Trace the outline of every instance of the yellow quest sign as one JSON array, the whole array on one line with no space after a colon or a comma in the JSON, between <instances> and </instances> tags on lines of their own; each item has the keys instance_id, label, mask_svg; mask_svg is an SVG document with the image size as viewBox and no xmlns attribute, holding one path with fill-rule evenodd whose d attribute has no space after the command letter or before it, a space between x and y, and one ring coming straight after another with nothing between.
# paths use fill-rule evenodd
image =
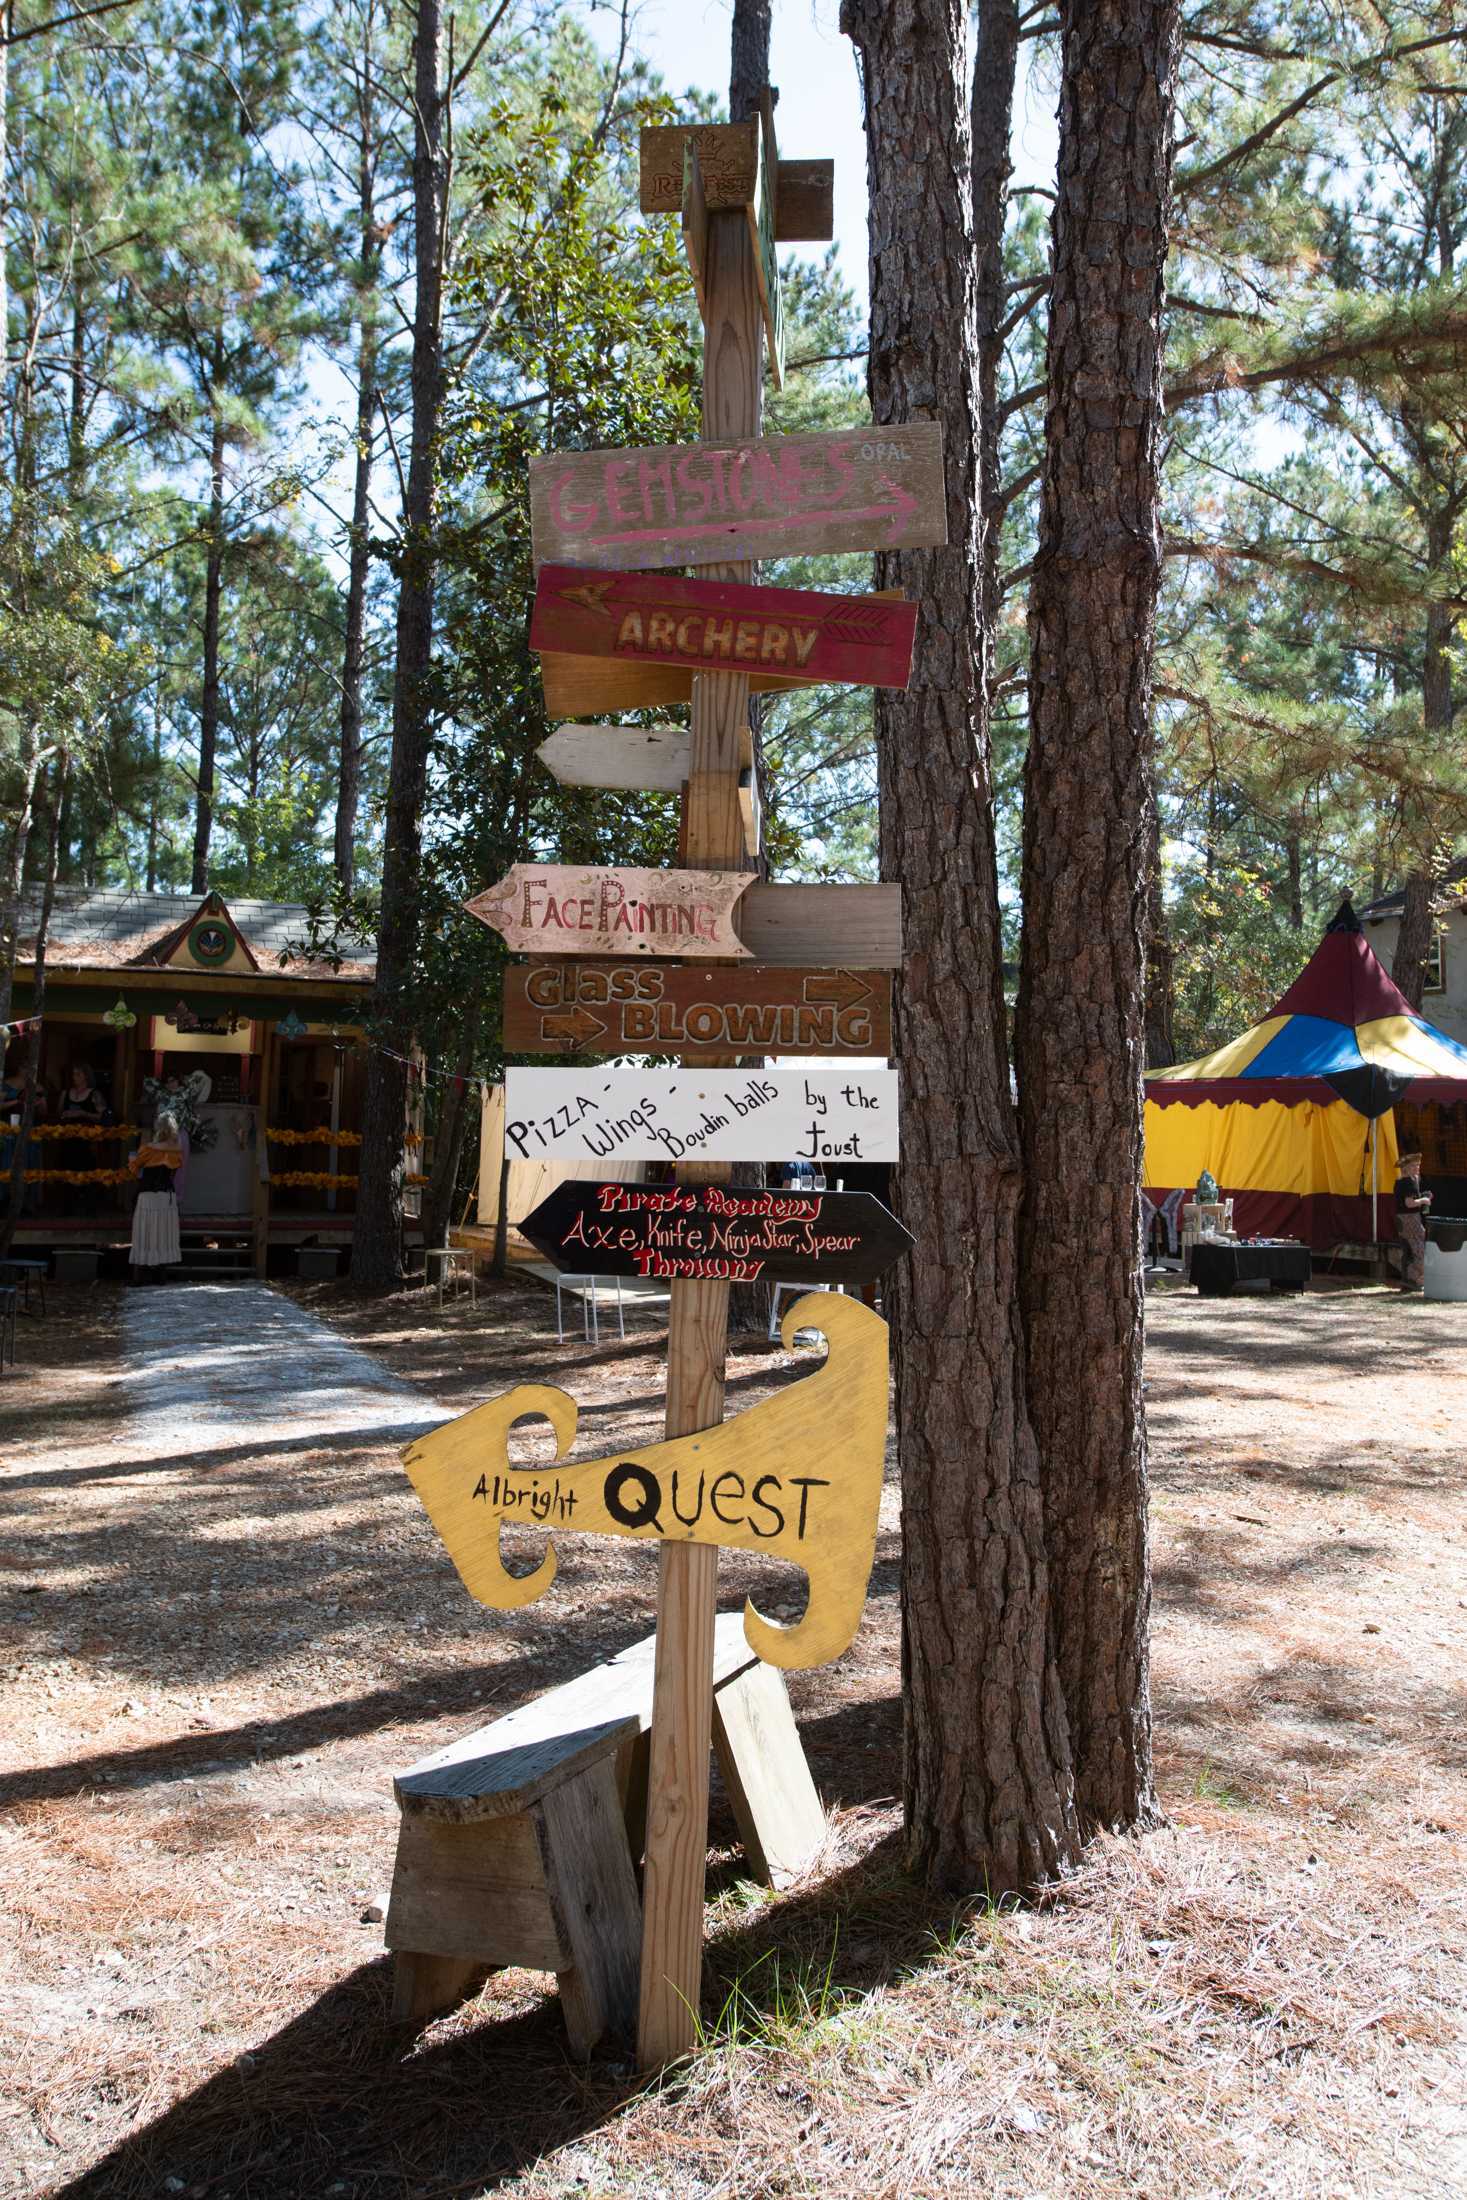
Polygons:
<instances>
[{"instance_id":1,"label":"yellow quest sign","mask_svg":"<svg viewBox=\"0 0 1467 2200\"><path fill-rule=\"evenodd\" d=\"M509 1574L500 1555L500 1522L609 1534L646 1541L693 1542L774 1554L803 1568L810 1582L806 1616L791 1627L772 1623L746 1602L745 1635L758 1656L785 1669L818 1665L836 1659L853 1640L864 1606L878 1523L888 1416L888 1331L882 1319L853 1299L817 1292L792 1304L780 1325L787 1350L800 1328L817 1328L828 1338L828 1359L814 1374L720 1427L568 1466L514 1468L508 1459L509 1430L524 1417L542 1416L553 1425L561 1461L574 1441L579 1411L568 1393L549 1386L522 1385L416 1441L403 1455L406 1469L469 1592L481 1603L504 1610L526 1605L548 1591L557 1570L553 1542L538 1567L522 1577Z\"/></svg>"}]
</instances>

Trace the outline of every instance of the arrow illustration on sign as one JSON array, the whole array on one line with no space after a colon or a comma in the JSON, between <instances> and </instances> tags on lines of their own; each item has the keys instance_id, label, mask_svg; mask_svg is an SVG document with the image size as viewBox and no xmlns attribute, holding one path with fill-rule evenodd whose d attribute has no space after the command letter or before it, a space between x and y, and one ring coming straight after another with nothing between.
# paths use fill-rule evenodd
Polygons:
<instances>
[{"instance_id":1,"label":"arrow illustration on sign","mask_svg":"<svg viewBox=\"0 0 1467 2200\"><path fill-rule=\"evenodd\" d=\"M578 1010L544 1015L541 1020L541 1029L544 1038L560 1040L572 1044L601 1036L606 1028L603 1020L587 1011Z\"/></svg>"},{"instance_id":2,"label":"arrow illustration on sign","mask_svg":"<svg viewBox=\"0 0 1467 2200\"><path fill-rule=\"evenodd\" d=\"M753 880L750 873L668 871L516 864L501 882L463 904L467 911L498 932L512 949L615 955L725 956L743 959L748 954L732 925L733 906Z\"/></svg>"},{"instance_id":3,"label":"arrow illustration on sign","mask_svg":"<svg viewBox=\"0 0 1467 2200\"><path fill-rule=\"evenodd\" d=\"M841 1008L848 1008L867 998L872 989L871 981L858 978L843 970L823 975L812 975L805 980L803 989L805 998L810 1003L832 1004Z\"/></svg>"},{"instance_id":4,"label":"arrow illustration on sign","mask_svg":"<svg viewBox=\"0 0 1467 2200\"><path fill-rule=\"evenodd\" d=\"M823 1664L841 1655L855 1635L865 1602L879 1516L888 1411L888 1337L885 1323L857 1300L820 1292L794 1302L780 1324L786 1350L802 1327L822 1330L830 1349L818 1371L721 1426L689 1436L563 1466L577 1430L575 1399L557 1387L525 1384L420 1438L403 1453L404 1465L467 1590L481 1603L501 1610L522 1608L549 1590L558 1567L553 1541L531 1573L509 1573L500 1554L501 1523L592 1532L670 1545L697 1543L770 1554L793 1561L809 1576L809 1599L804 1620L786 1627L767 1620L749 1600L745 1606L745 1637L759 1657L787 1669ZM512 1427L529 1416L548 1419L556 1436L555 1465L513 1467L507 1450Z\"/></svg>"}]
</instances>

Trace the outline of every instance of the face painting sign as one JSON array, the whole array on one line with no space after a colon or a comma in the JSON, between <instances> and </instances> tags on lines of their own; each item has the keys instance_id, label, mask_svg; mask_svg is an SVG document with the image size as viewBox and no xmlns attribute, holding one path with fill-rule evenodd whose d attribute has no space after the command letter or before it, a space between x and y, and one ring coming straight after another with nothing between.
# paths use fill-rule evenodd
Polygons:
<instances>
[{"instance_id":1,"label":"face painting sign","mask_svg":"<svg viewBox=\"0 0 1467 2200\"><path fill-rule=\"evenodd\" d=\"M818 1071L671 1070L652 1066L637 1069L508 1067L506 1074L506 1149L510 1159L550 1159L580 1163L613 1160L805 1161L826 1171L842 1161L895 1161L898 1157L898 1080L896 1071L846 1068Z\"/></svg>"},{"instance_id":2,"label":"face painting sign","mask_svg":"<svg viewBox=\"0 0 1467 2200\"><path fill-rule=\"evenodd\" d=\"M733 927L732 908L752 881L751 874L516 864L504 878L465 904L466 910L501 935L512 949L605 955L743 956L747 953Z\"/></svg>"},{"instance_id":3,"label":"face painting sign","mask_svg":"<svg viewBox=\"0 0 1467 2200\"><path fill-rule=\"evenodd\" d=\"M406 1469L466 1587L479 1602L501 1609L520 1608L547 1592L557 1571L554 1544L530 1574L510 1575L500 1555L500 1523L597 1533L664 1544L691 1542L772 1554L801 1566L810 1580L806 1617L791 1627L772 1623L746 1603L745 1632L751 1648L764 1660L790 1669L827 1663L847 1648L859 1624L874 1554L886 1441L888 1370L887 1325L857 1301L822 1292L799 1300L785 1314L781 1330L788 1349L800 1328L819 1328L828 1339L829 1353L819 1370L734 1419L702 1433L562 1466L576 1434L577 1407L567 1392L548 1386L524 1385L417 1440L403 1455ZM507 1451L512 1425L532 1415L549 1419L556 1437L556 1464L514 1467Z\"/></svg>"}]
</instances>

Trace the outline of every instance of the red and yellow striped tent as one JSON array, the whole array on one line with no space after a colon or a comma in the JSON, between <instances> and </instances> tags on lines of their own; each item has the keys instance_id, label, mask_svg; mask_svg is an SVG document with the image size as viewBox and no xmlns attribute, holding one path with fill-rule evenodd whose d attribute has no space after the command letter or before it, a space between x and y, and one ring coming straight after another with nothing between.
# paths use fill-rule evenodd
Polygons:
<instances>
[{"instance_id":1,"label":"red and yellow striped tent","mask_svg":"<svg viewBox=\"0 0 1467 2200\"><path fill-rule=\"evenodd\" d=\"M1146 1075L1144 1184L1153 1205L1177 1188L1190 1192L1206 1169L1233 1203L1239 1234L1293 1236L1319 1248L1394 1236L1393 1186L1397 1154L1396 1107L1467 1104L1467 1049L1414 1012L1374 955L1347 900L1305 969L1265 1019L1210 1056Z\"/></svg>"}]
</instances>

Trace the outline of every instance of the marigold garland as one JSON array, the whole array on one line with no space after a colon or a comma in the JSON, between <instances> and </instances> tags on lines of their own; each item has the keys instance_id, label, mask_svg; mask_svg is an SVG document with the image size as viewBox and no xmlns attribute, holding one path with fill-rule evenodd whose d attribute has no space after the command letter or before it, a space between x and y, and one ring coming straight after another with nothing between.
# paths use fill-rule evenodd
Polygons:
<instances>
[{"instance_id":1,"label":"marigold garland","mask_svg":"<svg viewBox=\"0 0 1467 2200\"><path fill-rule=\"evenodd\" d=\"M114 1126L86 1125L64 1122L51 1124L33 1124L29 1135L37 1140L75 1138L87 1140L126 1140L138 1135L138 1127L129 1123Z\"/></svg>"},{"instance_id":2,"label":"marigold garland","mask_svg":"<svg viewBox=\"0 0 1467 2200\"><path fill-rule=\"evenodd\" d=\"M272 1173L270 1181L274 1186L323 1188L355 1188L359 1181L357 1174L334 1173L323 1171L292 1170ZM421 1187L429 1181L425 1174L410 1172L405 1175L404 1182L408 1187Z\"/></svg>"},{"instance_id":3,"label":"marigold garland","mask_svg":"<svg viewBox=\"0 0 1467 2200\"><path fill-rule=\"evenodd\" d=\"M25 1170L24 1175L26 1183L61 1183L77 1185L92 1184L123 1184L132 1180L132 1172L125 1168L86 1170Z\"/></svg>"},{"instance_id":4,"label":"marigold garland","mask_svg":"<svg viewBox=\"0 0 1467 2200\"><path fill-rule=\"evenodd\" d=\"M361 1133L343 1129L334 1133L328 1128L304 1131L267 1127L265 1134L267 1139L283 1145L336 1145L350 1147L361 1146ZM409 1148L417 1148L422 1142L420 1134L408 1132L404 1137L403 1144Z\"/></svg>"}]
</instances>

